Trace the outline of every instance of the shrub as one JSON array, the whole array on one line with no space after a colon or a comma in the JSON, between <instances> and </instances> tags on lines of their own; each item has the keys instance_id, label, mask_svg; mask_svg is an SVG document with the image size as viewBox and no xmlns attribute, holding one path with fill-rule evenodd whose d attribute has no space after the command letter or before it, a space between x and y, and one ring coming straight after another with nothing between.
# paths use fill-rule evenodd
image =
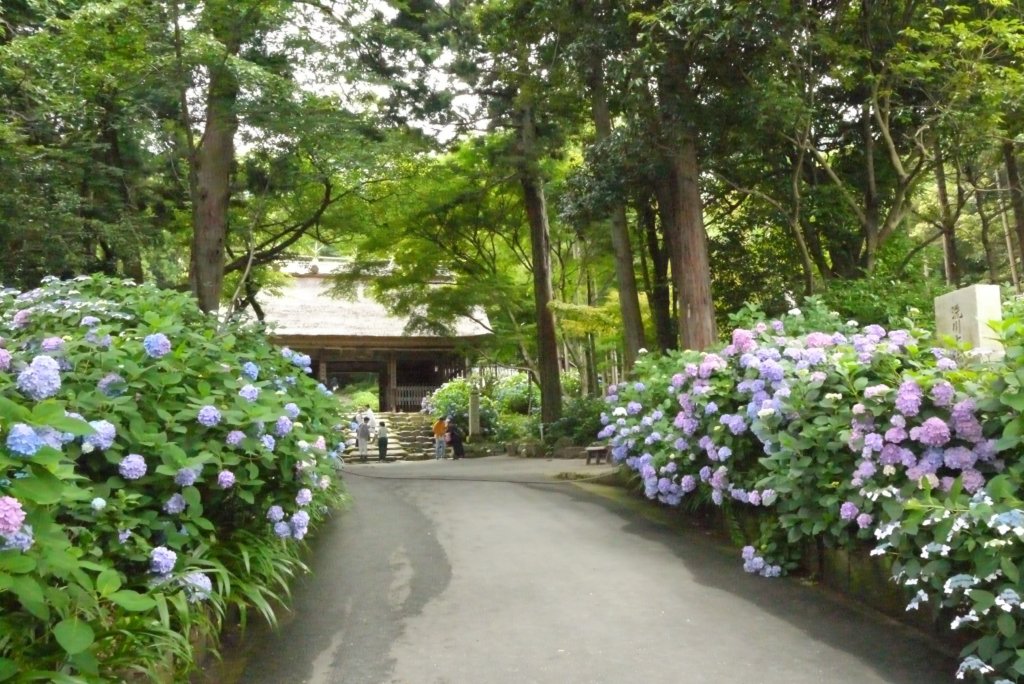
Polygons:
<instances>
[{"instance_id":1,"label":"shrub","mask_svg":"<svg viewBox=\"0 0 1024 684\"><path fill-rule=\"evenodd\" d=\"M468 434L469 418L469 399L471 384L466 378L456 378L442 385L424 400L422 411L432 416L439 417L446 417L453 421L464 434ZM481 431L485 436L493 433L497 420L497 413L494 408L491 398L482 394L480 398L480 419Z\"/></svg>"},{"instance_id":2,"label":"shrub","mask_svg":"<svg viewBox=\"0 0 1024 684\"><path fill-rule=\"evenodd\" d=\"M131 669L147 673L170 657L181 670L191 666L190 631L213 632L228 605L254 606L272 619L271 602L301 565L294 545L344 496L332 476L329 440L336 408L334 397L308 377L309 357L273 348L258 329L237 324L221 325L182 294L97 277L65 282L50 280L31 292L3 291L0 301L0 479L0 680L31 671L33 679L111 681Z\"/></svg>"},{"instance_id":3,"label":"shrub","mask_svg":"<svg viewBox=\"0 0 1024 684\"><path fill-rule=\"evenodd\" d=\"M601 414L605 403L600 399L589 397L575 397L565 401L562 417L547 427L545 431L545 439L550 442L566 437L572 440L574 445L587 445L593 442L602 425L601 420Z\"/></svg>"},{"instance_id":4,"label":"shrub","mask_svg":"<svg viewBox=\"0 0 1024 684\"><path fill-rule=\"evenodd\" d=\"M516 374L498 379L487 391L493 399L494 406L499 414L514 414L527 415L531 413L538 413L540 409L540 387L530 377L527 373L516 373Z\"/></svg>"},{"instance_id":5,"label":"shrub","mask_svg":"<svg viewBox=\"0 0 1024 684\"><path fill-rule=\"evenodd\" d=\"M695 499L726 508L751 507L761 513L761 534L741 551L745 570L772 577L791 567L803 543L813 540L839 547L874 538L874 554L891 556L897 580L915 592L908 611L928 601L954 610L953 628L976 629L979 637L965 650L960 675L972 671L1011 682L1024 674L1024 630L1020 630L1024 525L1019 452L1024 430L1024 319L1010 315L1002 328L1008 352L1005 362L990 362L935 347L926 333L918 330L886 330L874 324L858 331L807 331L803 312L794 312L773 325L762 322L732 331L731 344L714 353L685 352L663 357L645 356L637 363L637 380L610 388L600 436L611 441L613 457L638 473L647 496L672 506Z\"/></svg>"}]
</instances>

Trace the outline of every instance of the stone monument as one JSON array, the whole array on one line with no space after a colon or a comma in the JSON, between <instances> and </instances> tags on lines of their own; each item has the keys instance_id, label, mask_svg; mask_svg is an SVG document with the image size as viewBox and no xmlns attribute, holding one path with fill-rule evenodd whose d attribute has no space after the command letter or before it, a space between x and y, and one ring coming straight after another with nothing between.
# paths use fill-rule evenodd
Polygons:
<instances>
[{"instance_id":1,"label":"stone monument","mask_svg":"<svg viewBox=\"0 0 1024 684\"><path fill-rule=\"evenodd\" d=\"M474 437L480 435L480 390L475 381L471 383L469 398L469 413L468 417L469 423L469 434Z\"/></svg>"},{"instance_id":2,"label":"stone monument","mask_svg":"<svg viewBox=\"0 0 1024 684\"><path fill-rule=\"evenodd\" d=\"M990 326L990 322L1002 320L1000 288L996 285L978 284L957 290L938 297L934 301L936 321L936 330L939 336L948 336L972 349L1001 353L1003 348L996 334Z\"/></svg>"}]
</instances>

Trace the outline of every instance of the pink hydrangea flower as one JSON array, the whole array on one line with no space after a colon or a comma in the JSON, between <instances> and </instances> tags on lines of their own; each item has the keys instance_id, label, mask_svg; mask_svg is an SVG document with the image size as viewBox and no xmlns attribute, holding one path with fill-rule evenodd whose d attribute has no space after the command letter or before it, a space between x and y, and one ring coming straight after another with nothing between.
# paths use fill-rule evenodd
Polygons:
<instances>
[{"instance_id":1,"label":"pink hydrangea flower","mask_svg":"<svg viewBox=\"0 0 1024 684\"><path fill-rule=\"evenodd\" d=\"M19 501L12 497L8 496L0 497L0 534L7 536L12 535L19 531L25 519L26 515Z\"/></svg>"}]
</instances>

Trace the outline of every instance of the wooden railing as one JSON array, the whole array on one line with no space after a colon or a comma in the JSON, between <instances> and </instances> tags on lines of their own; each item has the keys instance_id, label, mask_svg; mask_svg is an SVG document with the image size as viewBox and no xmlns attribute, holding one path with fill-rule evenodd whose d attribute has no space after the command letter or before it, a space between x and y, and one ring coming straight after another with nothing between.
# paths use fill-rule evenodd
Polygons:
<instances>
[{"instance_id":1,"label":"wooden railing","mask_svg":"<svg viewBox=\"0 0 1024 684\"><path fill-rule=\"evenodd\" d=\"M396 411L415 412L421 409L423 398L432 393L437 388L432 386L399 386L393 389L394 395L394 406Z\"/></svg>"}]
</instances>

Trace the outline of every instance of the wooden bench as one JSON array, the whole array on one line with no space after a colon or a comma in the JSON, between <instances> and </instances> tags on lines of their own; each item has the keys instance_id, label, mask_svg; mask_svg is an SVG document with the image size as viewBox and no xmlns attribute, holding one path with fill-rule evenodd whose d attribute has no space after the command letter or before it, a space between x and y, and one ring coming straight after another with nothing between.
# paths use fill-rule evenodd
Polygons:
<instances>
[{"instance_id":1,"label":"wooden bench","mask_svg":"<svg viewBox=\"0 0 1024 684\"><path fill-rule=\"evenodd\" d=\"M608 459L608 445L598 445L596 446L589 446L585 448L586 456L586 463L588 466L593 458L595 463L596 464L600 464Z\"/></svg>"}]
</instances>

